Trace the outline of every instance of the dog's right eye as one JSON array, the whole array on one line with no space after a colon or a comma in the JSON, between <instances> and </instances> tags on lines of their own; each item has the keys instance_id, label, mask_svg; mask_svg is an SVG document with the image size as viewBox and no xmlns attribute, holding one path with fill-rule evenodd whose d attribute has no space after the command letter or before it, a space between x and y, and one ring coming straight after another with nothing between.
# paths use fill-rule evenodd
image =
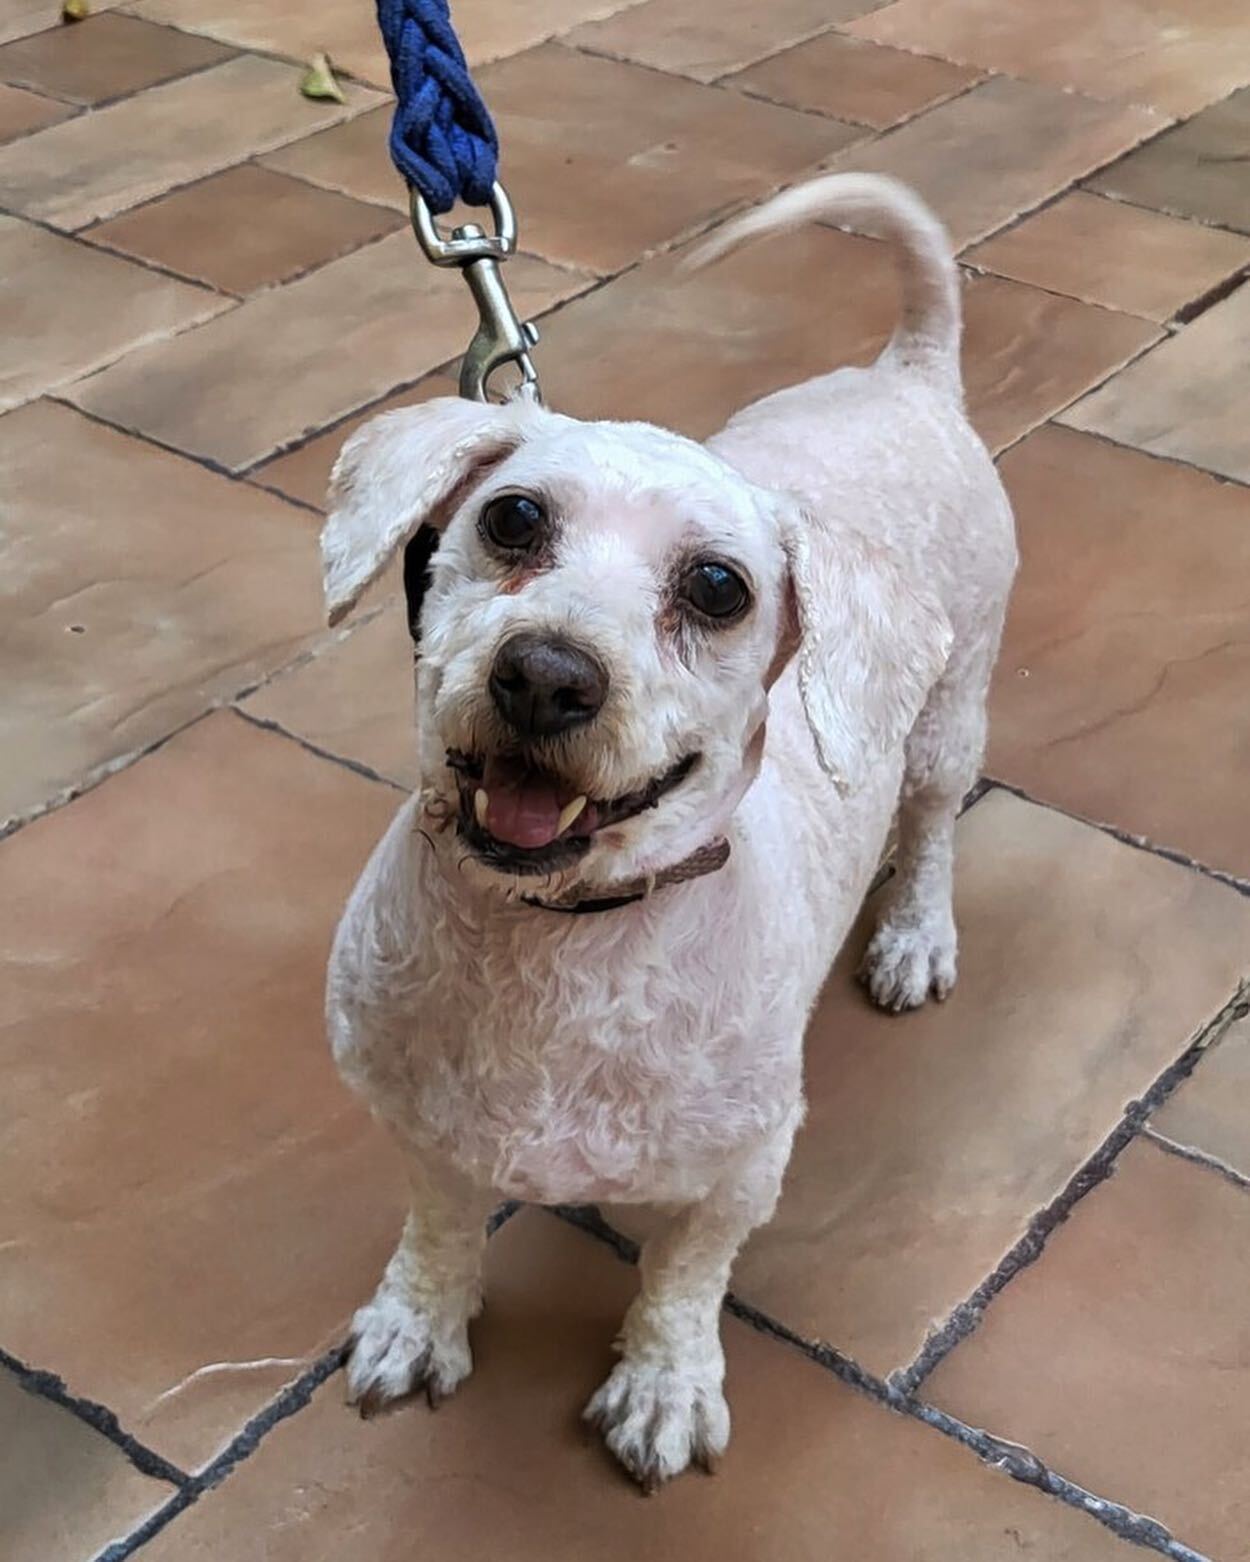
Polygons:
<instances>
[{"instance_id":1,"label":"dog's right eye","mask_svg":"<svg viewBox=\"0 0 1250 1562\"><path fill-rule=\"evenodd\" d=\"M515 494L507 494L495 498L486 505L481 516L481 529L487 540L500 549L511 551L528 550L537 542L546 518L542 506L529 496Z\"/></svg>"}]
</instances>

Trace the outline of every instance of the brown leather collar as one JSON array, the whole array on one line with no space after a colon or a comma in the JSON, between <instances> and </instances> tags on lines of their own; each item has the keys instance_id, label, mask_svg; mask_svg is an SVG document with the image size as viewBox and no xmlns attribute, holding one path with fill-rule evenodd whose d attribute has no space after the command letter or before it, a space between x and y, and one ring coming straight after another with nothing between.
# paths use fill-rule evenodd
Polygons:
<instances>
[{"instance_id":1,"label":"brown leather collar","mask_svg":"<svg viewBox=\"0 0 1250 1562\"><path fill-rule=\"evenodd\" d=\"M555 901L546 901L533 897L524 897L525 904L540 909L578 915L609 911L643 900L655 890L706 875L722 868L731 854L728 839L719 838L705 844L679 863L655 874L628 881L601 895L583 896L576 887Z\"/></svg>"}]
</instances>

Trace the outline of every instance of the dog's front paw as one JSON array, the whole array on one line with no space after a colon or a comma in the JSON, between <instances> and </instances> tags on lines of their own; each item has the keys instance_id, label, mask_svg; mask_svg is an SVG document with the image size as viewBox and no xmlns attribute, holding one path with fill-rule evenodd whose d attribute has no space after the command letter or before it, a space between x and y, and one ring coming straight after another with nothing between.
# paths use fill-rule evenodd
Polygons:
<instances>
[{"instance_id":1,"label":"dog's front paw","mask_svg":"<svg viewBox=\"0 0 1250 1562\"><path fill-rule=\"evenodd\" d=\"M352 1325L347 1373L348 1402L358 1406L362 1416L368 1417L389 1403L424 1389L431 1407L436 1409L472 1371L467 1321L440 1322L384 1285L370 1302L356 1312Z\"/></svg>"},{"instance_id":2,"label":"dog's front paw","mask_svg":"<svg viewBox=\"0 0 1250 1562\"><path fill-rule=\"evenodd\" d=\"M702 1370L660 1365L624 1357L587 1405L583 1416L601 1432L609 1449L648 1494L695 1462L711 1474L729 1439L730 1413L721 1387L721 1369Z\"/></svg>"},{"instance_id":3,"label":"dog's front paw","mask_svg":"<svg viewBox=\"0 0 1250 1562\"><path fill-rule=\"evenodd\" d=\"M887 919L877 930L869 944L860 966L859 977L877 1006L894 1012L921 1007L931 994L939 1000L945 999L955 985L957 938L953 921L944 918L909 926L895 925Z\"/></svg>"}]
</instances>

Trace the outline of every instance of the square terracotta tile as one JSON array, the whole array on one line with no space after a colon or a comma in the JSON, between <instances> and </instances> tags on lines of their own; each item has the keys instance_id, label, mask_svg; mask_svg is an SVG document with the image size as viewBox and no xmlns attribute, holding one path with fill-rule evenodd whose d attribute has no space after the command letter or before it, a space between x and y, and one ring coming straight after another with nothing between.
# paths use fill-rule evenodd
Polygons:
<instances>
[{"instance_id":1,"label":"square terracotta tile","mask_svg":"<svg viewBox=\"0 0 1250 1562\"><path fill-rule=\"evenodd\" d=\"M517 5L514 0L472 0L472 4L461 4L455 14L455 25L469 64L474 67L515 54L569 31L582 24L610 16L632 4L634 0L530 0L526 5Z\"/></svg>"},{"instance_id":2,"label":"square terracotta tile","mask_svg":"<svg viewBox=\"0 0 1250 1562\"><path fill-rule=\"evenodd\" d=\"M389 103L350 120L294 142L260 159L262 165L374 204L388 206L407 215L409 207L408 188L390 158L388 141L393 111Z\"/></svg>"},{"instance_id":3,"label":"square terracotta tile","mask_svg":"<svg viewBox=\"0 0 1250 1562\"><path fill-rule=\"evenodd\" d=\"M29 35L60 24L60 0L6 0L0 12L0 42ZM123 0L92 0L92 12L108 11Z\"/></svg>"},{"instance_id":4,"label":"square terracotta tile","mask_svg":"<svg viewBox=\"0 0 1250 1562\"><path fill-rule=\"evenodd\" d=\"M127 9L153 21L171 23L185 32L204 35L236 47L280 55L294 61L306 61L319 52L326 52L336 68L389 91L389 68L374 9L368 5L338 3L310 5L307 0L141 0Z\"/></svg>"},{"instance_id":5,"label":"square terracotta tile","mask_svg":"<svg viewBox=\"0 0 1250 1562\"><path fill-rule=\"evenodd\" d=\"M1022 559L992 694L988 769L1040 798L1190 854L1207 864L1250 877L1250 843L1242 784L1250 762L1250 738L1243 717L1250 658L1245 580L1250 569L1250 493L1193 471L1053 426L1039 431L1006 456L1000 468L1015 508Z\"/></svg>"},{"instance_id":6,"label":"square terracotta tile","mask_svg":"<svg viewBox=\"0 0 1250 1562\"><path fill-rule=\"evenodd\" d=\"M867 936L863 922L853 933L812 1019L806 1042L808 1109L776 1217L752 1238L734 1270L735 1292L808 1336L827 1340L882 1376L913 1361L927 1335L987 1276L1119 1120L1127 1104L1184 1050L1193 1032L1224 1005L1250 961L1250 904L1236 892L1052 811L994 791L964 816L957 833L956 910L961 939L959 984L948 1002L899 1018L872 1009L850 976ZM977 1422L999 1434L1015 1435L995 1420Z\"/></svg>"},{"instance_id":7,"label":"square terracotta tile","mask_svg":"<svg viewBox=\"0 0 1250 1562\"><path fill-rule=\"evenodd\" d=\"M343 1405L337 1377L320 1389L308 1409L278 1427L226 1483L169 1526L148 1548L154 1562L199 1562L247 1553L262 1534L268 1562L303 1562L313 1554L356 1562L398 1562L412 1555L414 1534L439 1562L469 1562L498 1553L503 1536L510 1562L619 1562L682 1556L746 1559L823 1557L834 1534L841 1552L899 1562L1002 1562L1005 1544L1053 1562L1115 1562L1124 1546L1092 1520L993 1471L940 1433L884 1411L813 1364L732 1319L724 1323L735 1436L716 1479L688 1474L645 1503L578 1423L579 1409L612 1363L608 1347L635 1284L633 1272L590 1238L537 1211L524 1211L503 1227L488 1246L487 1309L475 1330L476 1374L436 1416L413 1404L365 1425Z\"/></svg>"},{"instance_id":8,"label":"square terracotta tile","mask_svg":"<svg viewBox=\"0 0 1250 1562\"><path fill-rule=\"evenodd\" d=\"M834 168L890 174L912 185L945 222L956 250L984 237L1161 128L1164 121L1150 110L1114 105L1028 81L994 77L875 140L859 145L833 160Z\"/></svg>"},{"instance_id":9,"label":"square terracotta tile","mask_svg":"<svg viewBox=\"0 0 1250 1562\"><path fill-rule=\"evenodd\" d=\"M1246 416L1250 374L1250 287L1243 283L1237 291L1062 415L1065 423L1159 455L1174 457L1244 483L1250 483L1250 417Z\"/></svg>"},{"instance_id":10,"label":"square terracotta tile","mask_svg":"<svg viewBox=\"0 0 1250 1562\"><path fill-rule=\"evenodd\" d=\"M0 335L0 411L29 399L114 361L132 348L167 336L229 308L229 301L212 293L160 275L27 222L0 214L0 307L6 325Z\"/></svg>"},{"instance_id":11,"label":"square terracotta tile","mask_svg":"<svg viewBox=\"0 0 1250 1562\"><path fill-rule=\"evenodd\" d=\"M315 527L306 512L95 423L58 404L40 401L0 419L0 463L5 473L6 564L0 578L5 628L2 681L8 693L0 720L0 746L6 757L0 782L0 820L28 812L103 771L289 660L323 623Z\"/></svg>"},{"instance_id":12,"label":"square terracotta tile","mask_svg":"<svg viewBox=\"0 0 1250 1562\"><path fill-rule=\"evenodd\" d=\"M181 450L212 459L235 471L248 467L447 360L466 345L477 323L468 291L457 274L428 265L408 232L397 232L286 286L254 296L221 320L225 330L198 330L139 353L72 389L72 398L87 410ZM586 278L525 257L513 257L507 273L514 303L524 319L586 285Z\"/></svg>"},{"instance_id":13,"label":"square terracotta tile","mask_svg":"<svg viewBox=\"0 0 1250 1562\"><path fill-rule=\"evenodd\" d=\"M537 359L551 405L581 416L651 419L701 439L716 430L733 411L761 395L847 363L869 362L889 337L898 315L891 259L875 241L812 227L773 243L755 245L693 276L677 274L673 258L659 257L569 305L545 323ZM1155 326L995 278L978 278L965 289L964 370L972 419L993 447L1010 442L1093 385L1160 334ZM785 265L786 286L778 288L778 264Z\"/></svg>"},{"instance_id":14,"label":"square terracotta tile","mask_svg":"<svg viewBox=\"0 0 1250 1562\"><path fill-rule=\"evenodd\" d=\"M777 0L764 7L751 0L727 0L713 8L699 0L646 0L641 4L626 6L604 21L588 24L570 32L565 41L575 46L709 82L839 22L849 21L886 0Z\"/></svg>"},{"instance_id":15,"label":"square terracotta tile","mask_svg":"<svg viewBox=\"0 0 1250 1562\"><path fill-rule=\"evenodd\" d=\"M725 85L759 95L770 100L884 130L965 90L980 78L982 71L937 59L886 47L831 31L763 60L726 80Z\"/></svg>"},{"instance_id":16,"label":"square terracotta tile","mask_svg":"<svg viewBox=\"0 0 1250 1562\"><path fill-rule=\"evenodd\" d=\"M930 1398L962 1418L1028 1445L1052 1466L1094 1492L1114 1491L1118 1500L1163 1522L1185 1544L1223 1562L1243 1562L1250 1553L1250 1484L1246 1481L1245 1450L1250 1431L1250 1328L1245 1301L1250 1285L1250 1196L1211 1172L1139 1141L1124 1152L1110 1181L1097 1188L1053 1234L1040 1261L1019 1274L989 1309L979 1331L944 1360L926 1386Z\"/></svg>"},{"instance_id":17,"label":"square terracotta tile","mask_svg":"<svg viewBox=\"0 0 1250 1562\"><path fill-rule=\"evenodd\" d=\"M333 466L346 440L365 422L387 411L419 403L433 397L458 395L458 381L447 374L435 374L370 406L291 451L257 467L249 475L249 480L274 489L314 508L323 510Z\"/></svg>"},{"instance_id":18,"label":"square terracotta tile","mask_svg":"<svg viewBox=\"0 0 1250 1562\"><path fill-rule=\"evenodd\" d=\"M397 212L368 205L252 164L243 164L109 221L90 231L91 242L132 255L237 294L246 294L309 271L405 225Z\"/></svg>"},{"instance_id":19,"label":"square terracotta tile","mask_svg":"<svg viewBox=\"0 0 1250 1562\"><path fill-rule=\"evenodd\" d=\"M1101 172L1090 183L1092 188L1137 204L1250 233L1250 183L1245 172L1250 153L1250 87L1246 87L1153 140Z\"/></svg>"},{"instance_id":20,"label":"square terracotta tile","mask_svg":"<svg viewBox=\"0 0 1250 1562\"><path fill-rule=\"evenodd\" d=\"M409 789L418 781L415 749L413 655L403 598L390 600L376 615L320 649L315 656L284 672L240 703L243 710L258 720L276 725L327 752L365 765L377 774Z\"/></svg>"},{"instance_id":21,"label":"square terracotta tile","mask_svg":"<svg viewBox=\"0 0 1250 1562\"><path fill-rule=\"evenodd\" d=\"M73 110L64 104L20 88L0 84L0 144L57 123L71 115Z\"/></svg>"},{"instance_id":22,"label":"square terracotta tile","mask_svg":"<svg viewBox=\"0 0 1250 1562\"><path fill-rule=\"evenodd\" d=\"M111 1407L126 1430L186 1470L199 1467L317 1353L338 1339L353 1307L372 1285L398 1230L400 1179L389 1145L338 1080L323 1033L322 992L330 936L352 882L395 808L395 792L221 711L71 804L4 841L3 945L7 964L1 1045L10 1110L0 1194L10 1270L0 1301L0 1336L17 1356L58 1372L71 1391ZM239 1365L196 1375L210 1363Z\"/></svg>"},{"instance_id":23,"label":"square terracotta tile","mask_svg":"<svg viewBox=\"0 0 1250 1562\"><path fill-rule=\"evenodd\" d=\"M230 51L214 43L171 28L155 26L132 16L107 13L89 16L84 23L51 28L0 48L0 79L79 104L92 105L123 96L228 59Z\"/></svg>"},{"instance_id":24,"label":"square terracotta tile","mask_svg":"<svg viewBox=\"0 0 1250 1562\"><path fill-rule=\"evenodd\" d=\"M298 92L299 71L266 58L244 56L152 89L42 132L37 145L30 139L13 142L0 151L0 203L22 213L73 230L262 151L289 142L378 102L377 94L348 84L346 105L308 100Z\"/></svg>"},{"instance_id":25,"label":"square terracotta tile","mask_svg":"<svg viewBox=\"0 0 1250 1562\"><path fill-rule=\"evenodd\" d=\"M1204 1057L1195 1074L1188 1079L1152 1118L1152 1126L1173 1141L1215 1158L1245 1178L1250 1178L1250 1128L1245 1107L1250 1095L1250 1019L1236 1021Z\"/></svg>"},{"instance_id":26,"label":"square terracotta tile","mask_svg":"<svg viewBox=\"0 0 1250 1562\"><path fill-rule=\"evenodd\" d=\"M552 45L506 61L482 73L479 84L490 104L505 152L501 171L519 215L521 248L557 262L603 271L620 269L646 249L667 242L715 212L800 173L863 132L764 103L744 104L726 92ZM355 196L406 210L407 196L386 149L390 110L378 111L265 157L266 165Z\"/></svg>"},{"instance_id":27,"label":"square terracotta tile","mask_svg":"<svg viewBox=\"0 0 1250 1562\"><path fill-rule=\"evenodd\" d=\"M305 0L142 0L133 8L137 13L250 48L304 60L323 50L337 67L389 91L389 67L372 6L350 4L310 7ZM474 0L456 5L453 24L471 67L506 56L541 42L584 21L611 14L624 0L528 0L522 5L513 0Z\"/></svg>"},{"instance_id":28,"label":"square terracotta tile","mask_svg":"<svg viewBox=\"0 0 1250 1562\"><path fill-rule=\"evenodd\" d=\"M996 0L900 0L850 27L854 33L878 41L1102 97L1150 105L1170 115L1186 115L1244 83L1250 34L1250 16L1239 0L1154 0L1147 6L1136 0L1102 0L1093 8L1084 0L1054 0L1046 6L1003 6Z\"/></svg>"},{"instance_id":29,"label":"square terracotta tile","mask_svg":"<svg viewBox=\"0 0 1250 1562\"><path fill-rule=\"evenodd\" d=\"M119 1448L65 1409L26 1392L12 1374L0 1366L0 1441L6 1453L0 1463L0 1495L6 1562L45 1562L53 1556L67 1562L86 1562L112 1541L125 1536L175 1492L173 1486L141 1474Z\"/></svg>"},{"instance_id":30,"label":"square terracotta tile","mask_svg":"<svg viewBox=\"0 0 1250 1562\"><path fill-rule=\"evenodd\" d=\"M1097 304L1163 322L1250 263L1250 240L1077 190L967 253L968 262L998 274Z\"/></svg>"},{"instance_id":31,"label":"square terracotta tile","mask_svg":"<svg viewBox=\"0 0 1250 1562\"><path fill-rule=\"evenodd\" d=\"M717 214L813 167L863 133L850 127L626 63L594 57L551 44L480 71L477 84L492 107L503 150L500 173L521 215L523 247L548 259L604 272L619 270L646 251L670 242Z\"/></svg>"},{"instance_id":32,"label":"square terracotta tile","mask_svg":"<svg viewBox=\"0 0 1250 1562\"><path fill-rule=\"evenodd\" d=\"M1045 291L989 276L975 279L966 288L963 359L967 406L972 422L994 453L1072 402L1080 394L1159 339L1161 332L1153 323L1081 303Z\"/></svg>"}]
</instances>

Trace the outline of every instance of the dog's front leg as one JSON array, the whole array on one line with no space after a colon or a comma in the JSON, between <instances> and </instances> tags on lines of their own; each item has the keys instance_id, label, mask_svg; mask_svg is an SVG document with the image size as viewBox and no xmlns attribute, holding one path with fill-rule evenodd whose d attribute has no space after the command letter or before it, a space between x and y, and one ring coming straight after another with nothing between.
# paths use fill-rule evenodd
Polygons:
<instances>
[{"instance_id":1,"label":"dog's front leg","mask_svg":"<svg viewBox=\"0 0 1250 1562\"><path fill-rule=\"evenodd\" d=\"M719 1314L734 1257L750 1231L773 1213L793 1134L792 1127L702 1201L687 1207L643 1244L640 1260L641 1290L627 1313L618 1343L622 1358L586 1407L585 1417L602 1432L608 1447L648 1492L694 1463L710 1471L729 1442L730 1416L723 1389L725 1365L719 1330Z\"/></svg>"},{"instance_id":2,"label":"dog's front leg","mask_svg":"<svg viewBox=\"0 0 1250 1562\"><path fill-rule=\"evenodd\" d=\"M413 1159L409 1169L411 1203L401 1237L373 1299L357 1311L353 1320L347 1378L349 1400L368 1416L388 1402L424 1388L432 1409L451 1394L472 1369L467 1327L481 1306L480 1274L488 1218L496 1199L446 1166Z\"/></svg>"}]
</instances>

